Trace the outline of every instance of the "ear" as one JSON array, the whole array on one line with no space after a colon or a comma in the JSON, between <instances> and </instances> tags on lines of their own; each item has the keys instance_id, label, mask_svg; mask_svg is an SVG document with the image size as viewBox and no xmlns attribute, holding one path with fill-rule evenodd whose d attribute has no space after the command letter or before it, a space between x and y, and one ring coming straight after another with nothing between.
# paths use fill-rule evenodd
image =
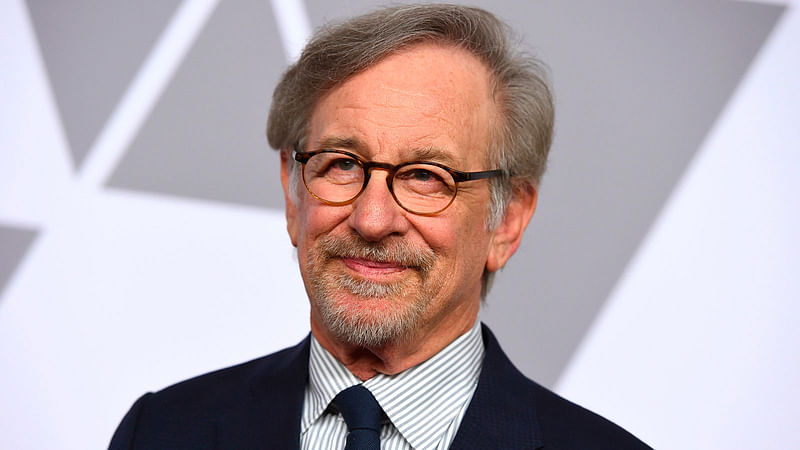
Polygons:
<instances>
[{"instance_id":1,"label":"ear","mask_svg":"<svg viewBox=\"0 0 800 450\"><path fill-rule=\"evenodd\" d=\"M525 230L533 215L537 206L538 190L530 186L526 186L516 189L506 209L504 218L494 231L486 264L486 270L494 272L502 268L519 247Z\"/></svg>"},{"instance_id":2,"label":"ear","mask_svg":"<svg viewBox=\"0 0 800 450\"><path fill-rule=\"evenodd\" d=\"M281 181L284 193L285 201L285 209L287 224L287 230L293 245L297 247L297 226L296 221L297 207L294 202L293 195L290 193L294 186L290 186L289 175L290 165L295 163L291 156L291 151L287 150L280 150L281 166Z\"/></svg>"}]
</instances>

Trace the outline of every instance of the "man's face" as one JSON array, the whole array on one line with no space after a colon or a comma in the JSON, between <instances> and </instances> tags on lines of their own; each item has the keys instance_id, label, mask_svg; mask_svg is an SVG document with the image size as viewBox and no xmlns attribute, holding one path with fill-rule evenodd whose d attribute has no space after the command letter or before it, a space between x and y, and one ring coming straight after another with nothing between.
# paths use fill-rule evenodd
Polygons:
<instances>
[{"instance_id":1,"label":"man's face","mask_svg":"<svg viewBox=\"0 0 800 450\"><path fill-rule=\"evenodd\" d=\"M407 212L395 202L387 187L385 170L374 170L366 190L349 206L328 206L301 190L297 199L287 194L288 231L298 249L300 267L311 303L312 330L353 345L373 347L400 339L429 340L456 330L463 332L473 324L480 304L481 277L492 247L492 233L485 228L489 197L487 180L462 183L454 202L438 215L427 217ZM396 164L421 159L438 162L462 171L486 170L487 149L490 127L495 123L496 111L490 92L489 74L481 62L463 50L425 43L397 53L353 77L323 97L313 110L305 152L322 148L347 150L366 160Z\"/></svg>"}]
</instances>

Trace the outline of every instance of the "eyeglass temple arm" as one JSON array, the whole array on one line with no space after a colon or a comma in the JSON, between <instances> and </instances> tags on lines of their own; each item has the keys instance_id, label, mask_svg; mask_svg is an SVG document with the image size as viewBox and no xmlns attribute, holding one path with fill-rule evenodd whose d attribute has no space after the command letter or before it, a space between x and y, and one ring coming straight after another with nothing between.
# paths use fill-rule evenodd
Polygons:
<instances>
[{"instance_id":1,"label":"eyeglass temple arm","mask_svg":"<svg viewBox=\"0 0 800 450\"><path fill-rule=\"evenodd\" d=\"M502 175L503 171L499 169L494 170L471 172L452 171L457 181L460 182L497 177Z\"/></svg>"}]
</instances>

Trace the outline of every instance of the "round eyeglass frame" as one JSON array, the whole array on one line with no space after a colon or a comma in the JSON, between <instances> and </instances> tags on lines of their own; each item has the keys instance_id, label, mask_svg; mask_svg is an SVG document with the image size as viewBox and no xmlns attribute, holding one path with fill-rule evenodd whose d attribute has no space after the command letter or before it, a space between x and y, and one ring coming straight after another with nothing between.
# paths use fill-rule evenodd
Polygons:
<instances>
[{"instance_id":1,"label":"round eyeglass frame","mask_svg":"<svg viewBox=\"0 0 800 450\"><path fill-rule=\"evenodd\" d=\"M352 203L363 193L369 182L372 169L378 169L388 171L386 179L387 186L395 202L403 209L413 214L424 216L434 216L448 208L454 201L458 192L459 183L502 176L503 171L499 169L483 171L467 172L457 170L436 162L419 160L406 162L396 165L381 162L365 161L355 154L343 150L327 149L322 149L309 152L301 152L295 151L294 159L302 164L301 171L304 185L311 196L325 204L333 206L344 206ZM449 202L439 210L432 212L420 212L410 209L398 200L393 188L394 177L401 168L417 164L423 164L436 166L446 171L452 176L454 183L454 192ZM360 166L364 173L364 179L361 189L349 200L336 202L321 198L310 189L306 180L305 170L306 164L312 157L322 153L331 153L340 154L350 157Z\"/></svg>"}]
</instances>

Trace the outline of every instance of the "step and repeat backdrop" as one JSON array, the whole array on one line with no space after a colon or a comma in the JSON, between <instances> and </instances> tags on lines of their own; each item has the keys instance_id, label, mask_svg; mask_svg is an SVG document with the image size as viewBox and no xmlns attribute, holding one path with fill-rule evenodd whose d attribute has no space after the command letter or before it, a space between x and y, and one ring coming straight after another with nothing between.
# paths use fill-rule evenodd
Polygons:
<instances>
[{"instance_id":1,"label":"step and repeat backdrop","mask_svg":"<svg viewBox=\"0 0 800 450\"><path fill-rule=\"evenodd\" d=\"M124 413L137 396L203 372L251 359L296 343L308 333L308 304L285 227L276 153L267 146L263 130L274 84L316 26L380 6L378 1L260 0L73 1L4 0L0 5L0 447L6 449L103 449ZM536 214L518 254L500 274L481 314L523 373L619 423L657 448L795 448L799 446L800 380L800 232L800 4L789 1L548 0L544 1L476 0L468 3L496 12L519 32L524 46L548 64L557 99L556 137Z\"/></svg>"}]
</instances>

